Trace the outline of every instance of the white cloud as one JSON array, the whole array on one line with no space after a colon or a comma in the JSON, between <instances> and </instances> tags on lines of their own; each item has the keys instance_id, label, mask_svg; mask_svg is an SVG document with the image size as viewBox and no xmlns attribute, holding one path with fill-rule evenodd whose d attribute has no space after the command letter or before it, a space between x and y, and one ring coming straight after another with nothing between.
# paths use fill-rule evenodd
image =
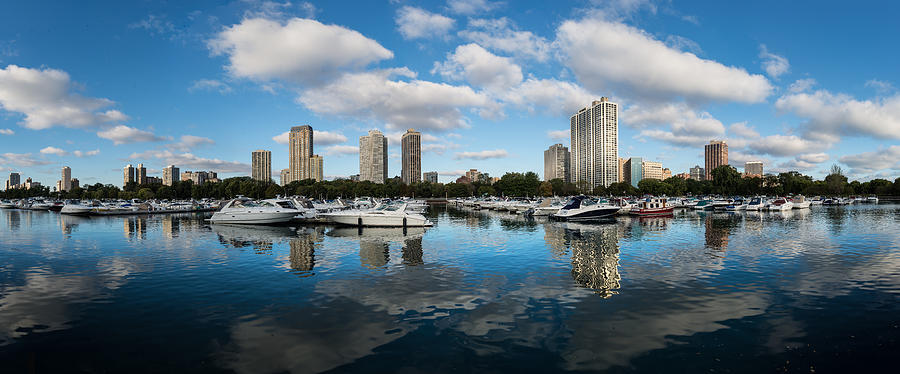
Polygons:
<instances>
[{"instance_id":1,"label":"white cloud","mask_svg":"<svg viewBox=\"0 0 900 374\"><path fill-rule=\"evenodd\" d=\"M22 126L32 129L45 129L55 126L86 128L125 121L129 118L117 109L102 110L115 104L109 99L85 97L72 92L76 86L65 71L46 68L39 70L10 65L0 71L0 109L25 115Z\"/></svg>"},{"instance_id":2,"label":"white cloud","mask_svg":"<svg viewBox=\"0 0 900 374\"><path fill-rule=\"evenodd\" d=\"M547 134L550 139L561 140L567 140L571 138L570 133L570 129L565 129L567 130L552 130L547 132Z\"/></svg>"},{"instance_id":3,"label":"white cloud","mask_svg":"<svg viewBox=\"0 0 900 374\"><path fill-rule=\"evenodd\" d=\"M249 3L250 8L244 12L244 18L286 19L298 15L304 18L313 18L318 10L312 3L304 1L293 3L286 1L282 3L274 1L242 0L246 3Z\"/></svg>"},{"instance_id":4,"label":"white cloud","mask_svg":"<svg viewBox=\"0 0 900 374\"><path fill-rule=\"evenodd\" d=\"M817 83L815 79L809 78L801 79L796 81L789 86L788 91L792 93L798 93L807 91L811 89Z\"/></svg>"},{"instance_id":5,"label":"white cloud","mask_svg":"<svg viewBox=\"0 0 900 374\"><path fill-rule=\"evenodd\" d=\"M174 24L163 16L159 16L151 14L139 21L129 24L128 27L132 29L142 29L148 32L153 36L165 36L171 39L177 38L179 34Z\"/></svg>"},{"instance_id":6,"label":"white cloud","mask_svg":"<svg viewBox=\"0 0 900 374\"><path fill-rule=\"evenodd\" d=\"M11 129L5 128L7 129L0 129L0 135L13 135L16 133Z\"/></svg>"},{"instance_id":7,"label":"white cloud","mask_svg":"<svg viewBox=\"0 0 900 374\"><path fill-rule=\"evenodd\" d=\"M419 80L404 81L390 79L391 75L398 74L409 76L414 75L407 69L394 69L344 75L330 84L304 91L297 100L315 113L377 120L385 123L389 129L417 128L436 130L448 130L469 126L460 109L465 108L490 109L497 110L496 105L485 94L476 92L467 86L456 86Z\"/></svg>"},{"instance_id":8,"label":"white cloud","mask_svg":"<svg viewBox=\"0 0 900 374\"><path fill-rule=\"evenodd\" d=\"M702 49L699 44L690 39L681 36L675 35L670 35L666 37L665 43L670 47L681 51L688 52L692 53L696 55L700 55L703 53Z\"/></svg>"},{"instance_id":9,"label":"white cloud","mask_svg":"<svg viewBox=\"0 0 900 374\"><path fill-rule=\"evenodd\" d=\"M589 89L603 91L618 88L637 96L656 99L678 97L693 100L720 100L753 103L763 101L774 89L765 76L747 73L743 68L727 66L712 60L701 59L692 53L671 48L644 31L624 24L595 18L576 21L566 21L558 29L557 41L565 62L573 71L581 83Z\"/></svg>"},{"instance_id":10,"label":"white cloud","mask_svg":"<svg viewBox=\"0 0 900 374\"><path fill-rule=\"evenodd\" d=\"M171 149L180 151L184 152L188 152L193 150L198 147L206 145L212 145L216 142L209 138L191 135L183 135L178 142L170 144L167 147Z\"/></svg>"},{"instance_id":11,"label":"white cloud","mask_svg":"<svg viewBox=\"0 0 900 374\"><path fill-rule=\"evenodd\" d=\"M339 132L334 132L314 130L313 140L315 145L324 145L337 144L345 142L349 139ZM287 131L273 137L272 139L279 144L285 145L289 145L289 135L290 131Z\"/></svg>"},{"instance_id":12,"label":"white cloud","mask_svg":"<svg viewBox=\"0 0 900 374\"><path fill-rule=\"evenodd\" d=\"M808 119L807 130L810 134L843 135L855 136L866 135L878 138L900 139L900 95L872 100L858 100L846 94L834 94L825 90L820 90L810 93L806 92L790 93L776 100L775 106L779 111L791 113Z\"/></svg>"},{"instance_id":13,"label":"white cloud","mask_svg":"<svg viewBox=\"0 0 900 374\"><path fill-rule=\"evenodd\" d=\"M325 148L325 154L331 156L351 155L358 154L359 150L358 146L348 145L334 145Z\"/></svg>"},{"instance_id":14,"label":"white cloud","mask_svg":"<svg viewBox=\"0 0 900 374\"><path fill-rule=\"evenodd\" d=\"M226 68L233 76L260 80L279 79L302 84L315 84L324 82L338 75L343 71L362 68L374 62L392 58L394 54L375 41L364 36L356 31L335 25L325 25L315 20L294 18L284 22L260 18L245 19L240 23L226 28L209 41L208 45L214 55L226 55L229 61Z\"/></svg>"},{"instance_id":15,"label":"white cloud","mask_svg":"<svg viewBox=\"0 0 900 374\"><path fill-rule=\"evenodd\" d=\"M409 6L404 6L397 10L397 15L395 19L400 34L406 39L413 39L446 36L450 29L452 29L455 23L454 19L438 14L432 13L420 8Z\"/></svg>"},{"instance_id":16,"label":"white cloud","mask_svg":"<svg viewBox=\"0 0 900 374\"><path fill-rule=\"evenodd\" d=\"M796 156L797 161L802 161L810 163L816 163L816 164L825 162L830 159L829 155L823 152L818 153L814 153L802 154Z\"/></svg>"},{"instance_id":17,"label":"white cloud","mask_svg":"<svg viewBox=\"0 0 900 374\"><path fill-rule=\"evenodd\" d=\"M98 149L94 149L96 150L86 151L76 150L72 152L74 156L81 158L84 157L96 156L96 155L100 154L100 150Z\"/></svg>"},{"instance_id":18,"label":"white cloud","mask_svg":"<svg viewBox=\"0 0 900 374\"><path fill-rule=\"evenodd\" d=\"M499 158L504 158L508 156L508 151L501 149L494 150L487 150L475 152L460 152L455 154L454 159L470 159L481 160Z\"/></svg>"},{"instance_id":19,"label":"white cloud","mask_svg":"<svg viewBox=\"0 0 900 374\"><path fill-rule=\"evenodd\" d=\"M519 84L523 80L522 69L508 58L495 55L475 43L458 46L454 53L449 53L445 62L441 63L435 63L431 74L439 73L446 78L458 79L464 79L475 86L484 87L496 92L500 92Z\"/></svg>"},{"instance_id":20,"label":"white cloud","mask_svg":"<svg viewBox=\"0 0 900 374\"><path fill-rule=\"evenodd\" d=\"M761 155L757 154L747 153L730 149L729 150L729 164L741 170L742 170L746 162L753 161L761 161L764 165L771 165L771 160Z\"/></svg>"},{"instance_id":21,"label":"white cloud","mask_svg":"<svg viewBox=\"0 0 900 374\"><path fill-rule=\"evenodd\" d=\"M206 79L203 79L192 82L192 85L188 89L189 92L202 91L216 91L222 94L224 94L232 92L232 88L227 84L221 81L217 80Z\"/></svg>"},{"instance_id":22,"label":"white cloud","mask_svg":"<svg viewBox=\"0 0 900 374\"><path fill-rule=\"evenodd\" d=\"M746 122L740 122L729 125L728 132L737 136L747 138L757 138L761 135L751 126L748 126Z\"/></svg>"},{"instance_id":23,"label":"white cloud","mask_svg":"<svg viewBox=\"0 0 900 374\"><path fill-rule=\"evenodd\" d=\"M706 136L691 135L683 134L677 134L671 131L668 131L656 129L648 129L646 130L642 130L635 138L639 139L645 137L650 138L680 147L699 147L708 142L710 138Z\"/></svg>"},{"instance_id":24,"label":"white cloud","mask_svg":"<svg viewBox=\"0 0 900 374\"><path fill-rule=\"evenodd\" d=\"M175 165L184 170L205 170L214 171L218 173L249 173L250 169L250 165L246 163L231 161L227 161L200 157L188 152L180 153L174 153L168 150L152 150L139 153L133 153L128 158L132 160L141 160L151 158L159 159L163 165Z\"/></svg>"},{"instance_id":25,"label":"white cloud","mask_svg":"<svg viewBox=\"0 0 900 374\"><path fill-rule=\"evenodd\" d=\"M459 144L451 143L447 143L423 143L421 146L423 152L430 152L438 155L442 155L449 149L454 149L459 147Z\"/></svg>"},{"instance_id":26,"label":"white cloud","mask_svg":"<svg viewBox=\"0 0 900 374\"><path fill-rule=\"evenodd\" d=\"M802 172L816 169L820 165L812 163L806 161L794 159L785 162L779 163L773 171L783 172L792 171L798 171Z\"/></svg>"},{"instance_id":27,"label":"white cloud","mask_svg":"<svg viewBox=\"0 0 900 374\"><path fill-rule=\"evenodd\" d=\"M465 175L467 171L465 170L451 170L449 171L441 171L437 173L441 176L450 176L452 177Z\"/></svg>"},{"instance_id":28,"label":"white cloud","mask_svg":"<svg viewBox=\"0 0 900 374\"><path fill-rule=\"evenodd\" d=\"M772 78L777 79L782 75L788 72L790 67L789 61L785 57L774 54L768 51L767 47L764 44L760 46L760 51L759 56L762 60L761 65L765 72Z\"/></svg>"},{"instance_id":29,"label":"white cloud","mask_svg":"<svg viewBox=\"0 0 900 374\"><path fill-rule=\"evenodd\" d=\"M5 166L7 167L12 166L27 167L45 165L49 164L51 162L36 159L32 157L30 153L19 154L13 153L4 153L0 155L0 166Z\"/></svg>"},{"instance_id":30,"label":"white cloud","mask_svg":"<svg viewBox=\"0 0 900 374\"><path fill-rule=\"evenodd\" d=\"M533 59L539 61L546 61L550 55L551 44L547 39L528 31L519 31L511 21L504 17L497 19L473 19L468 22L467 29L458 33L461 38L474 42L488 49L501 52L522 58Z\"/></svg>"},{"instance_id":31,"label":"white cloud","mask_svg":"<svg viewBox=\"0 0 900 374\"><path fill-rule=\"evenodd\" d=\"M40 150L41 155L42 154L50 154L54 155L61 156L67 155L67 152L59 148L49 146Z\"/></svg>"},{"instance_id":32,"label":"white cloud","mask_svg":"<svg viewBox=\"0 0 900 374\"><path fill-rule=\"evenodd\" d=\"M114 141L114 145L142 142L153 142L171 140L171 137L163 137L157 136L150 132L122 125L119 125L112 128L98 132L98 137Z\"/></svg>"},{"instance_id":33,"label":"white cloud","mask_svg":"<svg viewBox=\"0 0 900 374\"><path fill-rule=\"evenodd\" d=\"M900 145L893 145L885 149L881 149L869 152L865 152L858 154L844 156L838 159L842 163L851 167L852 174L871 174L877 171L887 169L900 170Z\"/></svg>"},{"instance_id":34,"label":"white cloud","mask_svg":"<svg viewBox=\"0 0 900 374\"><path fill-rule=\"evenodd\" d=\"M521 107L525 107L530 111L534 111L536 107L542 108L551 114L568 116L582 108L588 106L596 97L577 84L553 79L543 79L529 78L521 84L511 89L504 95L503 100Z\"/></svg>"},{"instance_id":35,"label":"white cloud","mask_svg":"<svg viewBox=\"0 0 900 374\"><path fill-rule=\"evenodd\" d=\"M491 11L499 7L502 3L486 0L448 0L448 8L452 13L464 15L472 15Z\"/></svg>"},{"instance_id":36,"label":"white cloud","mask_svg":"<svg viewBox=\"0 0 900 374\"><path fill-rule=\"evenodd\" d=\"M793 135L771 135L759 139L750 143L748 147L753 150L762 154L767 154L780 157L787 156L796 156L802 154L814 153L827 148L831 145L829 144L813 141Z\"/></svg>"},{"instance_id":37,"label":"white cloud","mask_svg":"<svg viewBox=\"0 0 900 374\"><path fill-rule=\"evenodd\" d=\"M891 92L895 90L894 86L890 82L873 79L866 81L865 86L867 87L875 89L879 94L883 94Z\"/></svg>"},{"instance_id":38,"label":"white cloud","mask_svg":"<svg viewBox=\"0 0 900 374\"><path fill-rule=\"evenodd\" d=\"M680 147L699 147L714 138L721 138L725 133L725 126L717 119L707 112L697 112L683 103L670 103L661 105L629 105L622 114L622 119L628 127L643 129L636 138L647 137ZM668 127L668 131L658 127Z\"/></svg>"}]
</instances>

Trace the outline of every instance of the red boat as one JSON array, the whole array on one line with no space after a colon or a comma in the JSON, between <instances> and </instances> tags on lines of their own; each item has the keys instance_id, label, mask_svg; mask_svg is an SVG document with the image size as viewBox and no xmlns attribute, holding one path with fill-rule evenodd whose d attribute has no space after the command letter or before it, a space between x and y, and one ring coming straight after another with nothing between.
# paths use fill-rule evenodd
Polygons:
<instances>
[{"instance_id":1,"label":"red boat","mask_svg":"<svg viewBox=\"0 0 900 374\"><path fill-rule=\"evenodd\" d=\"M654 198L648 198L641 201L637 206L632 208L630 213L633 215L645 217L652 216L662 216L673 215L674 207L668 205L666 199Z\"/></svg>"}]
</instances>

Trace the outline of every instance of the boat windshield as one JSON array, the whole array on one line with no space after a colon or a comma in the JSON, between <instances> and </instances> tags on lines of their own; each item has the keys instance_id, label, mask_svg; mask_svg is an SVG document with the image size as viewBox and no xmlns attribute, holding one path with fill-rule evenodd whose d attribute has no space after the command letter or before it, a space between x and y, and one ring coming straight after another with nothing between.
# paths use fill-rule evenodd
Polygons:
<instances>
[{"instance_id":1,"label":"boat windshield","mask_svg":"<svg viewBox=\"0 0 900 374\"><path fill-rule=\"evenodd\" d=\"M380 211L397 211L399 208L399 206L395 205L381 205L377 207L376 206L375 210Z\"/></svg>"}]
</instances>

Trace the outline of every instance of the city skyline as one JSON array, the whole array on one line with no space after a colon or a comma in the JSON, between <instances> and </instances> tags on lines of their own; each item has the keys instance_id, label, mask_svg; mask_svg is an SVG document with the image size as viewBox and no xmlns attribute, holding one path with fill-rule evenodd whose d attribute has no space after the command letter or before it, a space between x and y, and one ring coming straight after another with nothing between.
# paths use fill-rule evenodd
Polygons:
<instances>
[{"instance_id":1,"label":"city skyline","mask_svg":"<svg viewBox=\"0 0 900 374\"><path fill-rule=\"evenodd\" d=\"M407 127L421 131L422 169L439 171L441 183L452 181L472 167L500 177L505 172L542 172L542 149L557 142L570 148L568 116L603 95L619 104L619 157L637 156L661 162L677 174L703 163L698 147L713 139L724 139L730 146L729 163L741 171L747 161L763 161L766 172L798 171L822 179L832 164L841 165L852 180L900 177L900 121L896 51L877 46L872 36L896 34L900 27L885 17L896 12L898 4L867 3L864 17L823 3L812 13L801 4L780 4L778 14L760 11L767 6L732 5L727 11L716 6L661 1L520 3L480 1L467 8L458 6L466 1L366 2L367 14L343 11L346 5L324 2L280 3L260 1L238 1L222 3L130 4L12 3L0 18L0 144L0 170L4 176L14 171L52 186L64 165L77 170L82 184L121 183L121 165L143 163L149 175L159 175L168 164L195 170L217 170L225 177L251 174L250 151L271 148L273 170L289 168L286 130L299 123L314 126L325 180L358 173L358 148L354 139L375 128L390 141L389 177L401 176L401 136ZM797 25L798 32L782 33L763 26L775 21ZM850 49L840 55L832 52L835 41Z\"/></svg>"}]
</instances>

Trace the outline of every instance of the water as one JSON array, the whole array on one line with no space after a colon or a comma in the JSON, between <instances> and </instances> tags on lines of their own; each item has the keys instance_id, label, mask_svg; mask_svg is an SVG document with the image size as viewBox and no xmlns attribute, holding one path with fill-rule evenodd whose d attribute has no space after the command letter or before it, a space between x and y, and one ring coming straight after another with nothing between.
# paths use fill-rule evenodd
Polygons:
<instances>
[{"instance_id":1,"label":"water","mask_svg":"<svg viewBox=\"0 0 900 374\"><path fill-rule=\"evenodd\" d=\"M227 372L250 373L315 372L543 372L568 371L649 372L859 372L892 369L900 335L900 205L861 205L776 213L679 213L673 218L628 219L602 224L567 224L525 219L506 214L437 209L430 216L438 224L429 230L367 229L320 227L251 227L208 225L201 215L75 218L50 212L0 210L0 372Z\"/></svg>"}]
</instances>

